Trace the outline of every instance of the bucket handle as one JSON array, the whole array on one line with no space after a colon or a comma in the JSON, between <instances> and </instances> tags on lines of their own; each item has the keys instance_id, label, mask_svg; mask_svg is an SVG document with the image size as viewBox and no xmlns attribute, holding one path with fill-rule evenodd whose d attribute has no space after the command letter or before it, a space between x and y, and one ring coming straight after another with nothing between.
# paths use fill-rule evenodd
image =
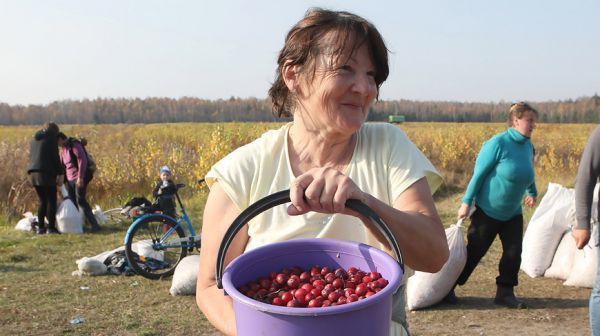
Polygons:
<instances>
[{"instance_id":1,"label":"bucket handle","mask_svg":"<svg viewBox=\"0 0 600 336\"><path fill-rule=\"evenodd\" d=\"M235 219L226 232L219 248L216 264L216 282L219 289L223 289L222 282L223 267L225 254L236 234L243 228L246 223L259 214L271 208L291 201L289 194L291 190L287 189L267 196L254 203L247 208ZM353 199L347 199L345 206L371 219L385 236L392 247L397 257L401 269L404 274L404 265L402 255L397 241L389 228L377 214L365 204L359 200Z\"/></svg>"}]
</instances>

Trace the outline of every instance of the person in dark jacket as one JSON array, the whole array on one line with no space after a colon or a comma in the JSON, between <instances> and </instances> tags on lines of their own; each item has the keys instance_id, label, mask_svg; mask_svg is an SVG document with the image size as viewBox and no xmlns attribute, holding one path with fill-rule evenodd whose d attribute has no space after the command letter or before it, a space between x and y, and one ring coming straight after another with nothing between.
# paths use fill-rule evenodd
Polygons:
<instances>
[{"instance_id":1,"label":"person in dark jacket","mask_svg":"<svg viewBox=\"0 0 600 336\"><path fill-rule=\"evenodd\" d=\"M164 166L160 168L160 179L155 186L152 193L155 200L154 205L165 214L174 218L176 218L176 207L175 200L176 186L173 181L173 177L171 171L168 166Z\"/></svg>"},{"instance_id":2,"label":"person in dark jacket","mask_svg":"<svg viewBox=\"0 0 600 336\"><path fill-rule=\"evenodd\" d=\"M29 163L27 172L38 196L39 204L37 215L38 220L37 233L42 234L46 233L55 234L60 233L56 227L57 193L57 186L62 185L63 171L57 148L57 139L59 131L59 127L54 122L49 122L36 132L30 142ZM45 223L46 218L48 222L48 228L46 228Z\"/></svg>"},{"instance_id":3,"label":"person in dark jacket","mask_svg":"<svg viewBox=\"0 0 600 336\"><path fill-rule=\"evenodd\" d=\"M94 215L90 205L86 199L86 193L87 187L93 176L87 169L88 161L86 152L81 143L75 141L71 141L64 133L60 132L58 136L58 146L60 146L60 157L65 169L67 184L68 195L78 208L82 209L86 219L90 223L92 232L100 231L100 227Z\"/></svg>"}]
</instances>

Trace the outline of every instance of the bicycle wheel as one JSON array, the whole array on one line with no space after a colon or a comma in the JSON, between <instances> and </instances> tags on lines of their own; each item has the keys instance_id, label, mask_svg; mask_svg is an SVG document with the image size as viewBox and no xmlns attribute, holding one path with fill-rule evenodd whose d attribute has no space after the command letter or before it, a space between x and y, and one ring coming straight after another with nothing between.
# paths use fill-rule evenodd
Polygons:
<instances>
[{"instance_id":1,"label":"bicycle wheel","mask_svg":"<svg viewBox=\"0 0 600 336\"><path fill-rule=\"evenodd\" d=\"M108 218L107 219L108 224L121 224L125 222L126 222L127 218L126 214L123 214L120 212L124 209L120 207L116 208L115 208L104 211L104 215Z\"/></svg>"},{"instance_id":2,"label":"bicycle wheel","mask_svg":"<svg viewBox=\"0 0 600 336\"><path fill-rule=\"evenodd\" d=\"M170 229L176 227L177 223L171 218L159 215L150 215L139 221L132 230L131 234L125 245L125 250L128 263L131 268L138 274L150 279L158 279L172 275L179 261L187 255L186 242L178 242L179 238L185 238L184 230L180 226L168 233Z\"/></svg>"}]
</instances>

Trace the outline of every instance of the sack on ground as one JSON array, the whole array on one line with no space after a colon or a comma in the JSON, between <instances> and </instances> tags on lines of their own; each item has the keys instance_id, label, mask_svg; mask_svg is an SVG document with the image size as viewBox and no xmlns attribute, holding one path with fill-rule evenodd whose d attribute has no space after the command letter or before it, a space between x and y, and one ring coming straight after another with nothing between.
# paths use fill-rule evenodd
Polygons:
<instances>
[{"instance_id":1,"label":"sack on ground","mask_svg":"<svg viewBox=\"0 0 600 336\"><path fill-rule=\"evenodd\" d=\"M148 258L153 258L160 261L164 261L164 251L155 251L152 246L153 242L149 239L147 240L143 240L136 243L132 246L132 251L136 253L141 256Z\"/></svg>"},{"instance_id":2,"label":"sack on ground","mask_svg":"<svg viewBox=\"0 0 600 336\"><path fill-rule=\"evenodd\" d=\"M56 220L57 228L61 233L82 234L83 232L83 216L70 198L65 198L60 204L57 210L56 216Z\"/></svg>"},{"instance_id":3,"label":"sack on ground","mask_svg":"<svg viewBox=\"0 0 600 336\"><path fill-rule=\"evenodd\" d=\"M457 224L452 226L445 230L449 248L449 258L440 271L436 273L418 272L408 279L407 286L407 305L409 310L414 310L424 308L435 304L441 301L452 288L460 275L465 265L467 256L462 227L462 219Z\"/></svg>"},{"instance_id":4,"label":"sack on ground","mask_svg":"<svg viewBox=\"0 0 600 336\"><path fill-rule=\"evenodd\" d=\"M521 269L532 278L543 276L545 272L550 266L555 252L562 237L564 232L569 228L572 223L567 219L566 214L571 207L574 201L574 189L569 189L554 183L549 183L547 191L533 215L527 227L523 240Z\"/></svg>"},{"instance_id":5,"label":"sack on ground","mask_svg":"<svg viewBox=\"0 0 600 336\"><path fill-rule=\"evenodd\" d=\"M37 216L33 216L32 212L27 212L23 214L24 218L20 219L17 223L15 227L16 230L28 231L32 231L32 226L34 222L37 222Z\"/></svg>"},{"instance_id":6,"label":"sack on ground","mask_svg":"<svg viewBox=\"0 0 600 336\"><path fill-rule=\"evenodd\" d=\"M107 223L108 222L108 218L104 213L99 205L96 205L94 209L92 211L99 225L102 225Z\"/></svg>"},{"instance_id":7,"label":"sack on ground","mask_svg":"<svg viewBox=\"0 0 600 336\"><path fill-rule=\"evenodd\" d=\"M200 256L198 255L191 255L182 259L177 266L175 270L170 290L170 294L174 296L181 295L195 295Z\"/></svg>"},{"instance_id":8,"label":"sack on ground","mask_svg":"<svg viewBox=\"0 0 600 336\"><path fill-rule=\"evenodd\" d=\"M559 244L554 256L551 266L544 272L544 277L561 279L562 280L566 280L571 272L576 251L577 251L575 241L570 230L565 232Z\"/></svg>"},{"instance_id":9,"label":"sack on ground","mask_svg":"<svg viewBox=\"0 0 600 336\"><path fill-rule=\"evenodd\" d=\"M95 276L107 274L108 270L106 265L95 258L84 257L76 261L76 263L78 266L78 271L74 272L73 275L82 275Z\"/></svg>"}]
</instances>

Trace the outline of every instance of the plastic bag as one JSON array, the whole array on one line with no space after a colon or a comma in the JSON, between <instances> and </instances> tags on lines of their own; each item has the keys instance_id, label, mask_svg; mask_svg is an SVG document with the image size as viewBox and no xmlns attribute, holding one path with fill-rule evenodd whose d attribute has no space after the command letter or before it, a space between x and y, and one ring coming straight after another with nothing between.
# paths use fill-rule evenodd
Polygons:
<instances>
[{"instance_id":1,"label":"plastic bag","mask_svg":"<svg viewBox=\"0 0 600 336\"><path fill-rule=\"evenodd\" d=\"M462 226L463 220L461 219L454 225L445 230L449 248L449 258L440 271L436 273L418 272L408 279L407 286L407 305L409 310L414 310L424 308L435 304L441 301L453 287L461 273L465 265L467 257L466 247L463 234Z\"/></svg>"},{"instance_id":2,"label":"plastic bag","mask_svg":"<svg viewBox=\"0 0 600 336\"><path fill-rule=\"evenodd\" d=\"M190 255L182 259L176 267L172 281L171 287L169 291L171 295L175 296L180 295L195 295L200 256L198 255Z\"/></svg>"},{"instance_id":3,"label":"plastic bag","mask_svg":"<svg viewBox=\"0 0 600 336\"><path fill-rule=\"evenodd\" d=\"M83 219L82 215L74 204L71 199L65 198L60 204L57 210L56 217L56 222L58 230L62 233L83 234Z\"/></svg>"},{"instance_id":4,"label":"plastic bag","mask_svg":"<svg viewBox=\"0 0 600 336\"><path fill-rule=\"evenodd\" d=\"M569 228L571 223L566 216L574 201L574 189L569 189L554 183L549 183L547 191L533 215L528 225L523 239L523 243L521 269L532 278L543 276L545 272L551 264L554 255L560 241L565 231Z\"/></svg>"},{"instance_id":5,"label":"plastic bag","mask_svg":"<svg viewBox=\"0 0 600 336\"><path fill-rule=\"evenodd\" d=\"M107 224L108 218L104 213L100 206L98 205L97 204L93 210L92 209L93 214L97 221L99 225Z\"/></svg>"},{"instance_id":6,"label":"plastic bag","mask_svg":"<svg viewBox=\"0 0 600 336\"><path fill-rule=\"evenodd\" d=\"M37 221L37 216L33 216L32 212L27 212L22 215L25 217L18 221L15 227L16 230L31 231L33 223Z\"/></svg>"}]
</instances>

